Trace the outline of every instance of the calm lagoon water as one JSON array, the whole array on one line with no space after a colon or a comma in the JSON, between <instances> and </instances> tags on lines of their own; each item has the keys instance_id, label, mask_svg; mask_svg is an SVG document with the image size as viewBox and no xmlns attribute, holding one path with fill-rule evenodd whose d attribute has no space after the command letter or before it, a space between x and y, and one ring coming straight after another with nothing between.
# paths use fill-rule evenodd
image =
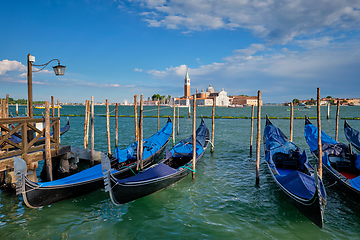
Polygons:
<instances>
[{"instance_id":1,"label":"calm lagoon water","mask_svg":"<svg viewBox=\"0 0 360 240\"><path fill-rule=\"evenodd\" d=\"M358 203L345 195L325 177L325 183L331 187L327 187L328 199L324 219L325 227L321 230L296 209L285 197L273 181L265 163L263 150L261 147L260 186L255 186L256 137L253 142L253 155L249 156L250 132L250 119L215 119L215 149L212 155L208 148L197 168L196 179L192 181L191 176L164 190L121 206L117 207L112 204L107 193L101 190L82 196L35 209L27 208L21 198L12 193L0 191L0 239L182 239L360 239L360 208ZM95 149L107 152L106 127L106 118L101 116L106 111L104 106L95 106ZM61 139L62 144L74 146L83 146L84 117L70 117L71 129ZM134 142L134 118L119 118L119 146L123 148ZM294 120L294 142L310 154L304 136L304 119ZM322 129L331 136L335 136L335 121L336 107L331 107L330 120L326 119L327 108L322 106ZM251 107L232 109L217 107L216 116L251 117ZM282 117L290 116L288 107L278 106L263 106L261 116ZM180 117L180 135L176 135L176 142L190 135L192 130L192 119ZM157 118L144 118L144 136L148 137L157 131ZM341 107L339 117L360 117L360 107ZM316 106L310 109L300 108L294 112L295 117L316 117ZM84 114L84 106L66 106L61 109L61 114ZM289 120L281 119L273 119L273 124L281 128L285 135L289 135ZM211 116L212 109L208 107L198 107L197 112L198 116ZM133 107L119 107L119 115L133 115ZM157 115L157 107L144 107L145 115L152 116ZM344 119L339 122L339 141L346 142L343 130ZM160 107L160 115L172 115L172 108ZM115 118L111 118L111 139L114 144ZM360 120L349 120L350 125L360 131ZM180 108L180 115L188 116L188 108ZM160 128L165 124L167 118L160 118ZM205 119L207 126L211 130L211 119ZM66 124L66 117L61 117L61 125ZM33 113L38 114L44 110L35 109ZM254 135L257 132L255 119ZM15 112L15 108L10 107L10 111ZM24 108L20 108L20 114L24 112ZM261 123L263 131L265 119ZM313 164L316 160L310 155ZM115 109L111 105L110 112Z\"/></svg>"}]
</instances>

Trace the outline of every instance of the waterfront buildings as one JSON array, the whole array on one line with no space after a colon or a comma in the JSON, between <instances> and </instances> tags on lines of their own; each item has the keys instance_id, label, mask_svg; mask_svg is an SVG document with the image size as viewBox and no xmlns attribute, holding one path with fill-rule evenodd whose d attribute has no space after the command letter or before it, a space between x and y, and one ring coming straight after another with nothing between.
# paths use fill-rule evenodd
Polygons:
<instances>
[{"instance_id":1,"label":"waterfront buildings","mask_svg":"<svg viewBox=\"0 0 360 240\"><path fill-rule=\"evenodd\" d=\"M170 104L173 104L174 100L176 105L177 104L181 106L187 106L192 105L193 100L193 96L196 95L196 105L199 106L212 106L214 100L216 106L229 106L230 104L230 100L228 96L227 97L227 92L223 89L220 91L216 92L212 86L211 87L211 83L205 92L202 88L201 92L200 93L197 89L195 94L194 95L190 95L190 78L188 73L188 69L187 69L184 81L184 96L179 98L172 98Z\"/></svg>"}]
</instances>

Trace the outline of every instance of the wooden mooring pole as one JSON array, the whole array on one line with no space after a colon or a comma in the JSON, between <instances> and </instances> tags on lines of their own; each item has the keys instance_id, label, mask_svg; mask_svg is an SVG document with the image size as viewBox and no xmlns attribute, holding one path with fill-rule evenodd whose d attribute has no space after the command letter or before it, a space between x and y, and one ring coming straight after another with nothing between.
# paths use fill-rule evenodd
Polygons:
<instances>
[{"instance_id":1,"label":"wooden mooring pole","mask_svg":"<svg viewBox=\"0 0 360 240\"><path fill-rule=\"evenodd\" d=\"M51 110L52 114L52 118L56 117L55 116L55 114L54 110L55 112L54 100L54 96L51 96L51 102L52 112Z\"/></svg>"},{"instance_id":2,"label":"wooden mooring pole","mask_svg":"<svg viewBox=\"0 0 360 240\"><path fill-rule=\"evenodd\" d=\"M337 105L336 120L336 124L335 137L335 141L338 141L338 130L339 118L340 102L341 101L337 101Z\"/></svg>"},{"instance_id":3,"label":"wooden mooring pole","mask_svg":"<svg viewBox=\"0 0 360 240\"><path fill-rule=\"evenodd\" d=\"M141 95L140 104L140 118L139 122L140 132L140 169L143 170L143 94Z\"/></svg>"},{"instance_id":4,"label":"wooden mooring pole","mask_svg":"<svg viewBox=\"0 0 360 240\"><path fill-rule=\"evenodd\" d=\"M9 94L6 94L6 106L5 104L6 110L6 118L9 118Z\"/></svg>"},{"instance_id":5,"label":"wooden mooring pole","mask_svg":"<svg viewBox=\"0 0 360 240\"><path fill-rule=\"evenodd\" d=\"M176 116L175 105L175 100L174 98L173 111L173 132L172 136L173 146L175 145L175 120Z\"/></svg>"},{"instance_id":6,"label":"wooden mooring pole","mask_svg":"<svg viewBox=\"0 0 360 240\"><path fill-rule=\"evenodd\" d=\"M108 150L108 154L111 155L111 151L110 138L110 126L109 111L109 103L107 98L106 101L106 110L107 126L107 138Z\"/></svg>"},{"instance_id":7,"label":"wooden mooring pole","mask_svg":"<svg viewBox=\"0 0 360 240\"><path fill-rule=\"evenodd\" d=\"M91 144L90 161L90 165L93 166L94 164L94 153L95 155L94 146L94 98L95 97L91 96Z\"/></svg>"},{"instance_id":8,"label":"wooden mooring pole","mask_svg":"<svg viewBox=\"0 0 360 240\"><path fill-rule=\"evenodd\" d=\"M137 94L135 94L134 97L134 109L135 131L135 141L137 144L137 153L136 151L137 165L136 169L138 172L140 164L139 151L140 146L139 139L139 134L137 118L138 118L137 113Z\"/></svg>"},{"instance_id":9,"label":"wooden mooring pole","mask_svg":"<svg viewBox=\"0 0 360 240\"><path fill-rule=\"evenodd\" d=\"M177 105L177 135L179 135L179 105Z\"/></svg>"},{"instance_id":10,"label":"wooden mooring pole","mask_svg":"<svg viewBox=\"0 0 360 240\"><path fill-rule=\"evenodd\" d=\"M89 108L88 104L89 100L86 100L85 105L85 112L84 129L84 148L86 149L88 145L88 120L89 122L88 113L89 109L87 108Z\"/></svg>"},{"instance_id":11,"label":"wooden mooring pole","mask_svg":"<svg viewBox=\"0 0 360 240\"><path fill-rule=\"evenodd\" d=\"M59 99L57 99L57 103L58 109L57 107L58 111L57 110L58 113L58 117L60 117L60 106Z\"/></svg>"},{"instance_id":12,"label":"wooden mooring pole","mask_svg":"<svg viewBox=\"0 0 360 240\"><path fill-rule=\"evenodd\" d=\"M50 117L49 102L47 101L45 101L45 155L46 169L47 179L48 181L52 181L53 180L52 171L52 161L51 157L50 140Z\"/></svg>"},{"instance_id":13,"label":"wooden mooring pole","mask_svg":"<svg viewBox=\"0 0 360 240\"><path fill-rule=\"evenodd\" d=\"M212 114L212 133L211 148L210 152L213 153L214 151L214 140L215 124L215 107L216 103L215 102L215 98L213 98Z\"/></svg>"},{"instance_id":14,"label":"wooden mooring pole","mask_svg":"<svg viewBox=\"0 0 360 240\"><path fill-rule=\"evenodd\" d=\"M318 172L319 170L319 177L322 178L322 150L321 133L321 119L320 102L320 88L317 88L317 115L318 139L318 151L319 167Z\"/></svg>"},{"instance_id":15,"label":"wooden mooring pole","mask_svg":"<svg viewBox=\"0 0 360 240\"><path fill-rule=\"evenodd\" d=\"M329 119L330 111L330 104L328 101L327 108L327 119Z\"/></svg>"},{"instance_id":16,"label":"wooden mooring pole","mask_svg":"<svg viewBox=\"0 0 360 240\"><path fill-rule=\"evenodd\" d=\"M115 149L118 145L118 103L116 103L115 106Z\"/></svg>"},{"instance_id":17,"label":"wooden mooring pole","mask_svg":"<svg viewBox=\"0 0 360 240\"><path fill-rule=\"evenodd\" d=\"M251 121L251 129L250 144L250 156L252 156L252 152L253 140L253 133L254 117L254 107L256 106L252 105Z\"/></svg>"},{"instance_id":18,"label":"wooden mooring pole","mask_svg":"<svg viewBox=\"0 0 360 240\"><path fill-rule=\"evenodd\" d=\"M87 100L87 125L86 140L86 148L88 148L89 142L90 124L90 114L91 110L90 105L91 104L89 100Z\"/></svg>"},{"instance_id":19,"label":"wooden mooring pole","mask_svg":"<svg viewBox=\"0 0 360 240\"><path fill-rule=\"evenodd\" d=\"M135 141L138 141L138 128L137 117L138 119L137 114L137 94L135 94L134 97L134 116L135 120L134 118L135 122Z\"/></svg>"},{"instance_id":20,"label":"wooden mooring pole","mask_svg":"<svg viewBox=\"0 0 360 240\"><path fill-rule=\"evenodd\" d=\"M290 122L290 142L294 141L293 140L293 124L294 112L293 105L293 101L291 101L291 107Z\"/></svg>"},{"instance_id":21,"label":"wooden mooring pole","mask_svg":"<svg viewBox=\"0 0 360 240\"><path fill-rule=\"evenodd\" d=\"M158 106L157 111L157 129L159 132L159 110L160 102L158 99L157 104L157 108Z\"/></svg>"},{"instance_id":22,"label":"wooden mooring pole","mask_svg":"<svg viewBox=\"0 0 360 240\"><path fill-rule=\"evenodd\" d=\"M258 94L258 103L257 120L257 133L256 158L256 185L259 185L259 174L260 156L260 152L261 134L261 92L259 89Z\"/></svg>"},{"instance_id":23,"label":"wooden mooring pole","mask_svg":"<svg viewBox=\"0 0 360 240\"><path fill-rule=\"evenodd\" d=\"M196 96L194 93L193 102L193 153L192 166L193 164L192 179L196 178L195 177L196 166Z\"/></svg>"}]
</instances>

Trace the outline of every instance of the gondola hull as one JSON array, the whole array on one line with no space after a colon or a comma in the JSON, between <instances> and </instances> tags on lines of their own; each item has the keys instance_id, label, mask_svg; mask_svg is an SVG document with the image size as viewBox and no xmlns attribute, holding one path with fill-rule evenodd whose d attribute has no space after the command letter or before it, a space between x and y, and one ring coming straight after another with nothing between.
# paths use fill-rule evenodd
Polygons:
<instances>
[{"instance_id":1,"label":"gondola hull","mask_svg":"<svg viewBox=\"0 0 360 240\"><path fill-rule=\"evenodd\" d=\"M269 119L267 118L266 126L264 132L264 140L265 158L270 172L274 181L290 202L315 224L321 228L323 227L323 216L326 203L326 193L321 181L317 176L317 172L309 163L305 151L301 154L300 148L297 147L294 143L290 142L280 129L272 125Z\"/></svg>"},{"instance_id":2,"label":"gondola hull","mask_svg":"<svg viewBox=\"0 0 360 240\"><path fill-rule=\"evenodd\" d=\"M105 175L104 179L105 185L105 191L109 192L112 202L116 205L123 204L148 195L161 190L185 178L193 170L193 159L192 157L194 153L193 146L193 140L192 135L190 138L182 140L173 147L171 151L167 151L165 158L158 163L135 176L120 180L111 173L110 161L102 161L102 168ZM196 152L195 167L197 165L204 154L209 142L209 132L202 118L202 121L196 132Z\"/></svg>"},{"instance_id":3,"label":"gondola hull","mask_svg":"<svg viewBox=\"0 0 360 240\"><path fill-rule=\"evenodd\" d=\"M39 187L39 184L31 181L25 176L25 190L22 194L24 201L28 207L35 208L50 204L67 199L76 197L92 192L96 190L104 187L103 177L101 177L77 183L71 184L54 186L44 187ZM131 171L135 171L136 167L136 163L134 163L129 166L119 171L114 172L114 176L120 179L129 177L135 174ZM154 163L159 157L163 152L169 140L168 140L164 146L153 155L147 159L144 160L144 166L147 167Z\"/></svg>"},{"instance_id":4,"label":"gondola hull","mask_svg":"<svg viewBox=\"0 0 360 240\"><path fill-rule=\"evenodd\" d=\"M351 185L348 179L342 175L337 171L336 170L331 168L325 164L324 163L325 159L323 157L323 163L322 165L325 172L332 182L338 185L342 191L343 191L349 195L356 200L359 200L360 198L360 191L357 189L351 186ZM312 154L314 155L317 160L318 158L316 154Z\"/></svg>"},{"instance_id":5,"label":"gondola hull","mask_svg":"<svg viewBox=\"0 0 360 240\"><path fill-rule=\"evenodd\" d=\"M115 177L111 176L111 184L110 197L113 202L118 205L126 203L137 199L151 194L158 191L162 190L178 182L187 176L192 172L188 169L181 169L180 171L160 178L154 179L147 181L136 182L132 182L121 184L118 183ZM204 151L196 160L196 166L200 160L204 153ZM204 150L205 152L206 146Z\"/></svg>"},{"instance_id":6,"label":"gondola hull","mask_svg":"<svg viewBox=\"0 0 360 240\"><path fill-rule=\"evenodd\" d=\"M321 136L321 142L323 146L322 166L326 174L330 177L333 182L340 186L342 191L346 192L350 196L351 196L356 200L360 200L360 185L358 189L351 185L351 182L357 186L359 185L359 180L360 176L349 178L345 177L347 173L345 170L342 174L333 167L330 163L329 155L327 154L328 150L333 156L337 156L340 161L347 161L350 156L355 157L359 162L360 155L352 153L351 149L348 148L347 150L342 149L341 144L346 147L346 145L338 142L332 139L332 138L322 131ZM305 122L305 136L308 144L312 153L318 161L317 147L318 135L318 130L306 117ZM326 146L327 150L324 150L324 146ZM349 153L345 153L344 151L350 151ZM348 156L346 155L351 154Z\"/></svg>"},{"instance_id":7,"label":"gondola hull","mask_svg":"<svg viewBox=\"0 0 360 240\"><path fill-rule=\"evenodd\" d=\"M293 194L285 188L283 186L276 178L272 172L270 166L268 165L269 169L274 180L279 188L284 194L289 201L308 218L315 224L321 228L323 227L323 222L324 206L326 205L326 201L319 195L319 191L316 187L316 191L315 193L311 199L307 199L301 198Z\"/></svg>"}]
</instances>

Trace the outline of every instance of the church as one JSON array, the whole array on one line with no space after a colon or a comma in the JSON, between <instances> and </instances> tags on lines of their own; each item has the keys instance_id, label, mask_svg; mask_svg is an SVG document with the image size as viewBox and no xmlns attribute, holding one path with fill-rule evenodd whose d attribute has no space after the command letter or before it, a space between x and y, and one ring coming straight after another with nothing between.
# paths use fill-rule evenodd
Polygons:
<instances>
[{"instance_id":1,"label":"church","mask_svg":"<svg viewBox=\"0 0 360 240\"><path fill-rule=\"evenodd\" d=\"M230 101L226 91L223 88L221 91L215 92L213 86L212 88L211 83L208 88L204 92L203 88L200 93L197 88L195 95L196 95L196 105L199 106L212 106L213 104L214 99L215 101L215 105L218 106L224 106L226 107L230 105ZM193 95L190 94L190 80L187 68L184 83L184 96L180 98L175 98L175 104L182 106L187 106L192 105L193 99Z\"/></svg>"}]
</instances>

